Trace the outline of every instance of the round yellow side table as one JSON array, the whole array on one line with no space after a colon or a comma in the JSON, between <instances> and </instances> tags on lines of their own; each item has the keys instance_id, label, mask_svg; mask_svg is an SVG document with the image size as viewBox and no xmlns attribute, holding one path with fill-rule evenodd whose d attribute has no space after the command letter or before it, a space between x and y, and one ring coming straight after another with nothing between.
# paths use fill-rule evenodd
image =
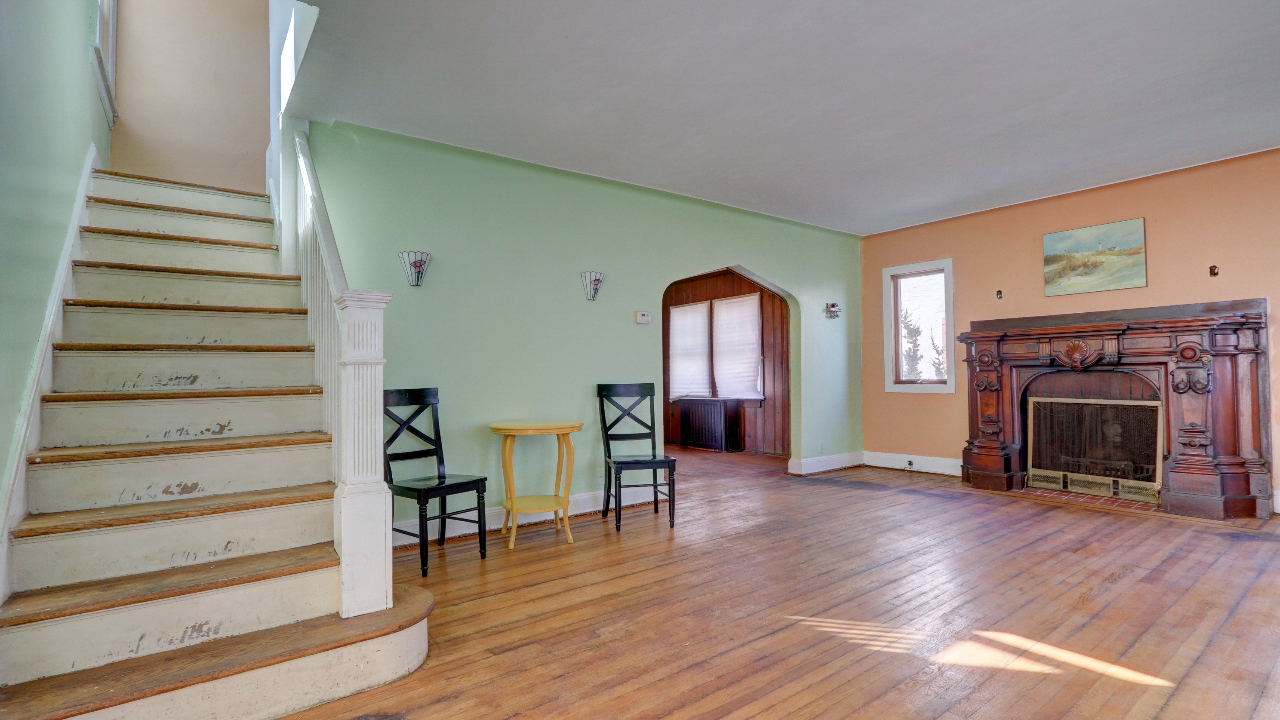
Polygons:
<instances>
[{"instance_id":1,"label":"round yellow side table","mask_svg":"<svg viewBox=\"0 0 1280 720\"><path fill-rule=\"evenodd\" d=\"M568 508L574 463L574 451L570 433L580 431L584 424L580 422L550 421L509 421L489 424L491 432L502 436L502 462L506 499L502 502L505 513L501 534L505 534L510 523L509 550L514 548L519 513L535 513L552 512L558 529L562 515L568 543L573 543L568 518ZM554 495L534 495L516 496L513 472L513 451L516 436L531 436L535 435L553 435L557 437L558 455Z\"/></svg>"}]
</instances>

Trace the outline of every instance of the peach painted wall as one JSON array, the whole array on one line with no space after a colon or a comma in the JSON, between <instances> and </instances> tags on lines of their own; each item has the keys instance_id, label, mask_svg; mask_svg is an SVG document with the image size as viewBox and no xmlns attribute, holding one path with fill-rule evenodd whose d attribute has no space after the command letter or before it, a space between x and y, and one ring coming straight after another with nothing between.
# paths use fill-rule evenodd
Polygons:
<instances>
[{"instance_id":1,"label":"peach painted wall","mask_svg":"<svg viewBox=\"0 0 1280 720\"><path fill-rule=\"evenodd\" d=\"M268 0L118 0L117 100L120 116L112 133L110 168L114 170L255 192L265 192L265 152L270 141L268 11Z\"/></svg>"},{"instance_id":2,"label":"peach painted wall","mask_svg":"<svg viewBox=\"0 0 1280 720\"><path fill-rule=\"evenodd\" d=\"M963 390L967 371L961 361L956 394L885 393L884 389L882 268L948 257L953 258L955 329L960 334L975 320L1145 307L1250 298L1268 298L1273 329L1280 316L1280 215L1280 149L1137 180L865 237L862 244L863 384L864 448L868 451L959 459L967 436L967 397ZM1140 217L1145 218L1148 287L1054 297L1043 296L1042 239L1043 234ZM1280 405L1280 353L1271 330L1272 427ZM1220 276L1210 278L1208 266L1219 265ZM957 359L964 356L963 346L954 344Z\"/></svg>"}]
</instances>

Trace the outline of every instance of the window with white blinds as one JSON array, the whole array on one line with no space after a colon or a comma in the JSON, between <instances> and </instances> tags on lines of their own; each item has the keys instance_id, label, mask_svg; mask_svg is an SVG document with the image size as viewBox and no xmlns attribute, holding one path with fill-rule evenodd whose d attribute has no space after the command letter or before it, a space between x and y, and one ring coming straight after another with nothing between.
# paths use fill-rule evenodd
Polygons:
<instances>
[{"instance_id":1,"label":"window with white blinds","mask_svg":"<svg viewBox=\"0 0 1280 720\"><path fill-rule=\"evenodd\" d=\"M763 399L762 382L763 360L761 350L762 324L759 293L671 307L669 315L669 398L674 399L685 397L715 397L749 399Z\"/></svg>"},{"instance_id":2,"label":"window with white blinds","mask_svg":"<svg viewBox=\"0 0 1280 720\"><path fill-rule=\"evenodd\" d=\"M710 302L702 302L671 307L669 313L669 398L674 399L685 397L711 397L710 358Z\"/></svg>"},{"instance_id":3,"label":"window with white blinds","mask_svg":"<svg viewBox=\"0 0 1280 720\"><path fill-rule=\"evenodd\" d=\"M712 309L713 323L712 332L713 368L716 396L728 398L762 399L761 317L759 293L715 300Z\"/></svg>"}]
</instances>

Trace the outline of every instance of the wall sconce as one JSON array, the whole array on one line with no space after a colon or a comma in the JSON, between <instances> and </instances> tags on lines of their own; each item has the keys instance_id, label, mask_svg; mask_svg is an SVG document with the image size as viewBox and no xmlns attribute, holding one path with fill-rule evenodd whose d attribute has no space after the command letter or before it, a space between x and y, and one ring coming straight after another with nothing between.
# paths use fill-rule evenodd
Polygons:
<instances>
[{"instance_id":1,"label":"wall sconce","mask_svg":"<svg viewBox=\"0 0 1280 720\"><path fill-rule=\"evenodd\" d=\"M430 261L431 257L430 253L415 251L403 251L397 254L401 260L405 270L408 283L411 287L416 287L420 286L426 269Z\"/></svg>"},{"instance_id":2,"label":"wall sconce","mask_svg":"<svg viewBox=\"0 0 1280 720\"><path fill-rule=\"evenodd\" d=\"M605 273L593 271L588 271L581 273L586 299L593 302L605 277Z\"/></svg>"},{"instance_id":3,"label":"wall sconce","mask_svg":"<svg viewBox=\"0 0 1280 720\"><path fill-rule=\"evenodd\" d=\"M839 318L842 311L838 303L826 303L826 317L833 319Z\"/></svg>"}]
</instances>

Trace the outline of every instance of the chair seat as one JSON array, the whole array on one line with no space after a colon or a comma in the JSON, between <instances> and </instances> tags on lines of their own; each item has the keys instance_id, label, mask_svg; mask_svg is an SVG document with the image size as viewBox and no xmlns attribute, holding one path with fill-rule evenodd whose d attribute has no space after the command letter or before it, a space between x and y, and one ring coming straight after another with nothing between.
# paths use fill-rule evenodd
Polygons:
<instances>
[{"instance_id":1,"label":"chair seat","mask_svg":"<svg viewBox=\"0 0 1280 720\"><path fill-rule=\"evenodd\" d=\"M666 467L676 462L675 458L667 456L646 455L620 455L605 459L608 466L620 466L643 469Z\"/></svg>"},{"instance_id":2,"label":"chair seat","mask_svg":"<svg viewBox=\"0 0 1280 720\"><path fill-rule=\"evenodd\" d=\"M455 474L448 474L443 478L433 475L419 478L397 479L390 486L393 494L409 498L417 497L420 493L433 496L472 491L475 487L468 487L487 480L486 476Z\"/></svg>"}]
</instances>

